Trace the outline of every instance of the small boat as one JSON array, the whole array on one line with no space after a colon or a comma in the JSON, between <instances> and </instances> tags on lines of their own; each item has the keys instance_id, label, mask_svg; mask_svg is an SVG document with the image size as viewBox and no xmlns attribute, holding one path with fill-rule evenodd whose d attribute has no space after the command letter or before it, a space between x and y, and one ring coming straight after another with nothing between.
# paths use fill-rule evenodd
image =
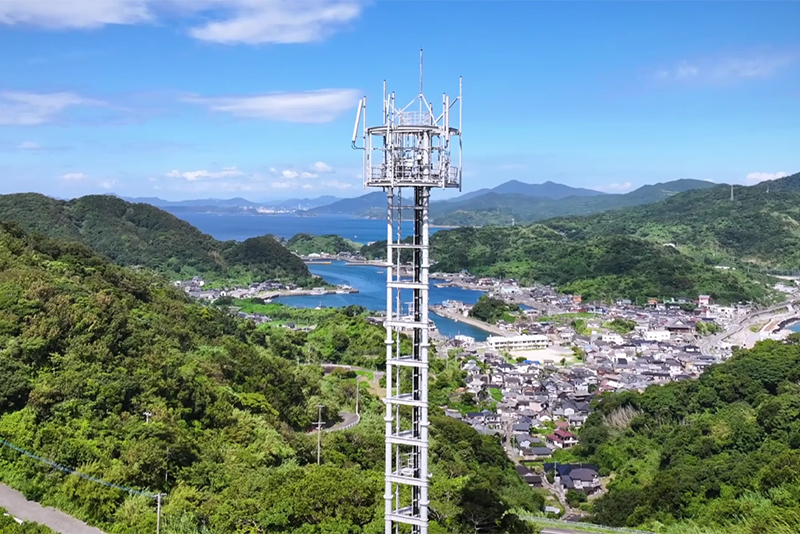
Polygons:
<instances>
[{"instance_id":1,"label":"small boat","mask_svg":"<svg viewBox=\"0 0 800 534\"><path fill-rule=\"evenodd\" d=\"M382 270L378 270L377 273L378 274L383 274L386 272Z\"/></svg>"}]
</instances>

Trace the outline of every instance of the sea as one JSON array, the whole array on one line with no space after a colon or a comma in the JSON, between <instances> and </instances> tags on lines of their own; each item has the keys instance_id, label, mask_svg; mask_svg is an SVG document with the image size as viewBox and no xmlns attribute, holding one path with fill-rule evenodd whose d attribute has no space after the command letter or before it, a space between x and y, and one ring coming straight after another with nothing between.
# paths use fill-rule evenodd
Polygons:
<instances>
[{"instance_id":1,"label":"sea","mask_svg":"<svg viewBox=\"0 0 800 534\"><path fill-rule=\"evenodd\" d=\"M384 220L358 218L342 215L299 216L292 214L222 215L203 213L174 213L180 218L188 222L203 232L223 241L232 240L242 240L252 237L268 234L281 238L288 239L299 233L318 235L335 234L359 243L365 244L386 239L388 226ZM404 237L410 234L412 229L409 222L408 229L404 228ZM437 232L439 228L432 227L431 232Z\"/></svg>"},{"instance_id":2,"label":"sea","mask_svg":"<svg viewBox=\"0 0 800 534\"><path fill-rule=\"evenodd\" d=\"M311 217L279 214L271 215L223 215L188 213L175 214L205 233L219 240L243 240L252 237L268 234L287 239L298 233L306 233L314 235L336 234L360 243L368 243L386 238L386 223L381 220L365 219L331 215ZM363 265L349 266L343 262L335 261L328 264L309 264L310 271L332 284L349 286L358 289L360 293L313 296L282 297L274 301L297 307L342 307L350 305L359 305L371 310L384 310L386 306L386 274L380 267ZM483 342L490 334L473 326L431 314L431 318L441 334L450 337L465 335ZM474 305L483 292L452 287L437 288L432 283L430 291L430 304L440 304L447 300L455 300Z\"/></svg>"}]
</instances>

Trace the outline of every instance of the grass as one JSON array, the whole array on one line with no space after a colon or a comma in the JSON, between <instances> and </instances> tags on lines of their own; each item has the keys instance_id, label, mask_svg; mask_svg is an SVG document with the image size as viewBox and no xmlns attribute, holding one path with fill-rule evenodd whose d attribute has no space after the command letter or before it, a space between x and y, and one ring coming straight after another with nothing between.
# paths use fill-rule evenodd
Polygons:
<instances>
[{"instance_id":1,"label":"grass","mask_svg":"<svg viewBox=\"0 0 800 534\"><path fill-rule=\"evenodd\" d=\"M356 373L356 375L364 377L366 377L368 381L372 382L374 379L374 372L370 371L364 371L358 370L354 372Z\"/></svg>"},{"instance_id":2,"label":"grass","mask_svg":"<svg viewBox=\"0 0 800 534\"><path fill-rule=\"evenodd\" d=\"M502 402L503 398L503 396L501 390L497 388L489 388L489 392L491 396L494 400L498 402Z\"/></svg>"},{"instance_id":3,"label":"grass","mask_svg":"<svg viewBox=\"0 0 800 534\"><path fill-rule=\"evenodd\" d=\"M551 462L555 461L559 463L580 463L582 460L575 455L570 449L555 449L553 452Z\"/></svg>"},{"instance_id":4,"label":"grass","mask_svg":"<svg viewBox=\"0 0 800 534\"><path fill-rule=\"evenodd\" d=\"M765 322L761 322L750 326L749 329L751 332L756 333L760 331L767 323Z\"/></svg>"}]
</instances>

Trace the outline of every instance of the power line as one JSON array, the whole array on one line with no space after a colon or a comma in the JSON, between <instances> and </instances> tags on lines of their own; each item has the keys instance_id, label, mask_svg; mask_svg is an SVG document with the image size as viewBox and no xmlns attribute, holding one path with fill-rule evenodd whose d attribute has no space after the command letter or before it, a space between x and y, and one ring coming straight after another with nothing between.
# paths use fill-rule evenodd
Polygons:
<instances>
[{"instance_id":1,"label":"power line","mask_svg":"<svg viewBox=\"0 0 800 534\"><path fill-rule=\"evenodd\" d=\"M143 496L154 499L158 499L158 495L115 484L84 474L41 457L0 438L0 444L16 451L24 455L46 464L51 467L66 473L76 475L86 480L109 487L130 493L131 494Z\"/></svg>"}]
</instances>

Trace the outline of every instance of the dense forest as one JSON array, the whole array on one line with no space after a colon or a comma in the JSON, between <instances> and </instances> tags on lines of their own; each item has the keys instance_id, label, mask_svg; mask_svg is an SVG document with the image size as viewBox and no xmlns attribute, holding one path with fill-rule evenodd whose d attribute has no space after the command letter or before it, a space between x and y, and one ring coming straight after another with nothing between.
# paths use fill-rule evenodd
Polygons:
<instances>
[{"instance_id":1,"label":"dense forest","mask_svg":"<svg viewBox=\"0 0 800 534\"><path fill-rule=\"evenodd\" d=\"M731 187L722 185L709 189L679 194L661 202L587 217L556 219L544 222L547 226L571 238L585 239L609 235L624 235L643 239L658 244L672 243L685 254L716 264L736 265L741 262L747 262L759 268L792 271L800 269L800 173L777 180L764 182L750 187L734 186L734 200L731 202Z\"/></svg>"},{"instance_id":2,"label":"dense forest","mask_svg":"<svg viewBox=\"0 0 800 534\"><path fill-rule=\"evenodd\" d=\"M324 418L333 420L341 409L353 409L356 381L343 372L325 376L318 365L295 365L296 349L313 352L313 336L337 336L321 322L306 341L287 330L240 320L220 308L191 303L183 293L165 285L151 273L118 267L84 246L27 234L16 226L1 223L0 232L0 438L57 463L115 484L153 493L166 492L164 533L353 533L382 532L383 426L380 402L362 385L362 422L353 429L322 436L322 465L316 465L316 436L307 432L320 404L325 404ZM432 420L431 532L524 532L528 529L510 510L514 508L537 510L543 501L519 479L496 438L482 436L460 421L434 415ZM146 496L136 496L64 473L3 446L0 450L0 481L22 490L27 497L64 510L114 533L153 532L155 524L154 502ZM358 309L349 311L351 323L336 321L337 328L350 328L362 318ZM432 370L435 379L442 360L437 360Z\"/></svg>"},{"instance_id":3,"label":"dense forest","mask_svg":"<svg viewBox=\"0 0 800 534\"><path fill-rule=\"evenodd\" d=\"M675 248L628 236L606 235L587 237L570 237L543 225L465 228L437 232L432 238L432 255L435 269L453 273L465 269L476 275L518 279L523 284L533 283L554 284L564 293L580 294L587 300L612 300L618 298L629 298L641 301L649 297L694 297L699 294L710 294L717 302L766 301L772 298L768 277L738 270L722 270L684 254Z\"/></svg>"},{"instance_id":4,"label":"dense forest","mask_svg":"<svg viewBox=\"0 0 800 534\"><path fill-rule=\"evenodd\" d=\"M355 253L360 251L362 245L337 235L322 235L316 236L305 233L301 233L295 235L286 242L286 247L291 251L297 254L306 255L315 253L336 254L346 252Z\"/></svg>"},{"instance_id":5,"label":"dense forest","mask_svg":"<svg viewBox=\"0 0 800 534\"><path fill-rule=\"evenodd\" d=\"M593 503L594 520L605 525L632 526L668 533L786 534L800 532L800 351L800 335L795 334L786 342L762 341L753 350L739 350L727 362L710 367L699 379L649 387L643 394L628 392L602 395L594 401L594 412L581 430L579 454L613 476L608 493Z\"/></svg>"},{"instance_id":6,"label":"dense forest","mask_svg":"<svg viewBox=\"0 0 800 534\"><path fill-rule=\"evenodd\" d=\"M500 320L505 320L509 322L514 322L515 318L510 314L520 312L521 308L517 305L512 303L508 303L501 299L494 298L487 295L482 295L470 310L469 316L491 324L497 323Z\"/></svg>"},{"instance_id":7,"label":"dense forest","mask_svg":"<svg viewBox=\"0 0 800 534\"><path fill-rule=\"evenodd\" d=\"M221 242L201 232L186 222L160 209L147 204L131 203L110 195L87 196L67 201L56 200L37 193L0 195L0 221L17 223L25 230L54 238L67 239L81 242L120 265L145 267L159 271L174 279L201 275L207 279L244 283L274 279L297 282L306 285L316 284L305 264L270 236L257 237L240 242L233 241Z\"/></svg>"}]
</instances>

